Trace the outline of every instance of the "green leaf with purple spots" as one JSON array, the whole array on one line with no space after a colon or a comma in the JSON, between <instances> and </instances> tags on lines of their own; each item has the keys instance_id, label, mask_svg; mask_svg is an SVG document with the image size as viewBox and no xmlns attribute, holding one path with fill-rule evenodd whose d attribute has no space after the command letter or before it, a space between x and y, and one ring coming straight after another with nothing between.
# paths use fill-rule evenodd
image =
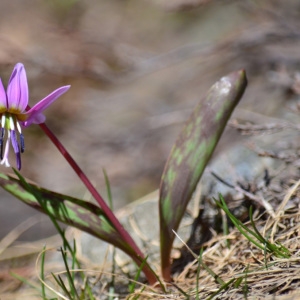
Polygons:
<instances>
[{"instance_id":1,"label":"green leaf with purple spots","mask_svg":"<svg viewBox=\"0 0 300 300\"><path fill-rule=\"evenodd\" d=\"M206 166L220 138L230 116L243 94L247 84L246 74L244 70L240 70L232 73L222 78L212 86L201 103L197 106L183 128L176 141L172 149L161 179L159 204L160 222L161 259L163 276L166 281L171 280L170 271L170 257L172 245L175 237L172 230L177 230L187 206Z\"/></svg>"},{"instance_id":2,"label":"green leaf with purple spots","mask_svg":"<svg viewBox=\"0 0 300 300\"><path fill-rule=\"evenodd\" d=\"M102 211L102 209L92 203L72 197L54 192L29 183L17 173L19 178L1 173L0 174L0 186L26 204L41 212L53 217L54 219L63 223L80 229L121 249L130 256L136 258L136 254L127 243L124 242L120 235Z\"/></svg>"}]
</instances>

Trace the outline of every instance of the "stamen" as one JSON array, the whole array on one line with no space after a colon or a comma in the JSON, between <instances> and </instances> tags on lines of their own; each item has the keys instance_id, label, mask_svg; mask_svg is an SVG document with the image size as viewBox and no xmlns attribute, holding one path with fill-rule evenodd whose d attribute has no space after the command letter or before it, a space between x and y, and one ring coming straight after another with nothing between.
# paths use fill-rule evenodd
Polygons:
<instances>
[{"instance_id":1,"label":"stamen","mask_svg":"<svg viewBox=\"0 0 300 300\"><path fill-rule=\"evenodd\" d=\"M14 120L12 116L10 114L9 119L9 130L10 128L13 132L15 129Z\"/></svg>"},{"instance_id":2,"label":"stamen","mask_svg":"<svg viewBox=\"0 0 300 300\"><path fill-rule=\"evenodd\" d=\"M25 149L25 142L24 137L22 133L20 133L20 143L21 153L24 153Z\"/></svg>"},{"instance_id":3,"label":"stamen","mask_svg":"<svg viewBox=\"0 0 300 300\"><path fill-rule=\"evenodd\" d=\"M16 155L17 165L18 170L22 169L21 168L21 160L20 149L19 145L17 141L17 138L15 130L10 130L11 134L11 140L14 151Z\"/></svg>"},{"instance_id":4,"label":"stamen","mask_svg":"<svg viewBox=\"0 0 300 300\"><path fill-rule=\"evenodd\" d=\"M20 125L18 121L16 121L16 126L19 133L22 134L21 126Z\"/></svg>"},{"instance_id":5,"label":"stamen","mask_svg":"<svg viewBox=\"0 0 300 300\"><path fill-rule=\"evenodd\" d=\"M9 150L10 140L11 138L10 131L8 131L8 135L5 147L4 155L3 159L2 159L0 164L5 164L6 167L10 167L10 165L8 159Z\"/></svg>"},{"instance_id":6,"label":"stamen","mask_svg":"<svg viewBox=\"0 0 300 300\"><path fill-rule=\"evenodd\" d=\"M3 158L3 145L4 135L5 129L3 128L1 128L0 137L0 157L2 161Z\"/></svg>"},{"instance_id":7,"label":"stamen","mask_svg":"<svg viewBox=\"0 0 300 300\"><path fill-rule=\"evenodd\" d=\"M6 115L4 114L3 113L1 120L1 127L4 128L5 126L6 119Z\"/></svg>"}]
</instances>

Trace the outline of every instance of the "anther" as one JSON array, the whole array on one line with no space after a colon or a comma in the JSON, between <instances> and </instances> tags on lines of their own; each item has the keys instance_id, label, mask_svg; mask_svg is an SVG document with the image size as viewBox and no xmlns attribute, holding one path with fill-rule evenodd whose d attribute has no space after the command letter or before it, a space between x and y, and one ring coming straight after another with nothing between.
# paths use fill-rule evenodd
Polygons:
<instances>
[{"instance_id":1,"label":"anther","mask_svg":"<svg viewBox=\"0 0 300 300\"><path fill-rule=\"evenodd\" d=\"M20 145L21 153L24 153L25 149L25 144L24 137L22 133L20 133Z\"/></svg>"},{"instance_id":2,"label":"anther","mask_svg":"<svg viewBox=\"0 0 300 300\"><path fill-rule=\"evenodd\" d=\"M4 128L1 128L0 135L0 157L2 161L3 158L3 148L4 132L5 132Z\"/></svg>"}]
</instances>

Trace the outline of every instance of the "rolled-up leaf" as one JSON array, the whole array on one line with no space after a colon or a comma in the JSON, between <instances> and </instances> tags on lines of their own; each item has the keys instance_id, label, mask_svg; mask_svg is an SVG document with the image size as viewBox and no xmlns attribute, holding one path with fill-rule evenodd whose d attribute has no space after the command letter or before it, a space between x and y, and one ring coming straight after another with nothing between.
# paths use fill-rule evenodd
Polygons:
<instances>
[{"instance_id":1,"label":"rolled-up leaf","mask_svg":"<svg viewBox=\"0 0 300 300\"><path fill-rule=\"evenodd\" d=\"M170 257L172 245L175 237L172 230L176 231L199 180L219 140L229 118L235 107L241 98L247 85L246 75L244 70L240 70L232 73L222 78L212 86L202 101L195 109L179 135L172 149L161 179L159 204L160 222L161 260L163 277L167 281L171 281L170 266Z\"/></svg>"}]
</instances>

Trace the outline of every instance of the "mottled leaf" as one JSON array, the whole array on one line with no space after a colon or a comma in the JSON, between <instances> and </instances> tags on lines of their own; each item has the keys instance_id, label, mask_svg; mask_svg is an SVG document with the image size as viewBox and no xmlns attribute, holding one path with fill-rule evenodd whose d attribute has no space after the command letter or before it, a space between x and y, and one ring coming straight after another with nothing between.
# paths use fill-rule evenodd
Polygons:
<instances>
[{"instance_id":1,"label":"mottled leaf","mask_svg":"<svg viewBox=\"0 0 300 300\"><path fill-rule=\"evenodd\" d=\"M102 211L102 209L92 203L65 195L53 192L29 183L6 174L0 173L0 186L26 204L48 215L51 215L56 220L80 229L121 249L130 256L136 259L136 255L129 245L126 244Z\"/></svg>"},{"instance_id":2,"label":"mottled leaf","mask_svg":"<svg viewBox=\"0 0 300 300\"><path fill-rule=\"evenodd\" d=\"M242 96L247 84L246 76L244 69L230 74L222 78L212 86L201 103L195 109L183 128L174 145L164 170L161 181L160 192L159 210L160 214L160 231L162 270L164 279L170 281L170 257L171 249L174 239L174 234L172 230L177 230L188 203L205 168L214 150L221 135L232 112Z\"/></svg>"}]
</instances>

